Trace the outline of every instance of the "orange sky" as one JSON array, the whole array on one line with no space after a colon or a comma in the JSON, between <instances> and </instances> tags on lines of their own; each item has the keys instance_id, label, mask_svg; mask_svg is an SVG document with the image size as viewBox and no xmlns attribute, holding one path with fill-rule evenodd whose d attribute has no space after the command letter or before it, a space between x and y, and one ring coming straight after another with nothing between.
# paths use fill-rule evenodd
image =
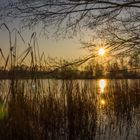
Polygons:
<instances>
[{"instance_id":1,"label":"orange sky","mask_svg":"<svg viewBox=\"0 0 140 140\"><path fill-rule=\"evenodd\" d=\"M82 38L76 37L75 37L72 39L57 39L57 40L53 38L49 39L48 40L45 36L41 35L38 34L38 41L40 52L42 52L44 51L46 56L55 57L59 57L67 59L67 58L72 59L78 58L83 56L87 54L87 51L81 49L80 38L82 41L86 41L87 36L83 36ZM8 34L7 30L3 28L3 30L0 30L0 47L3 51L5 55L9 52L9 45L8 38ZM21 32L21 33L24 38L27 44L29 42L31 34L32 34L34 30L30 31L28 29ZM19 54L24 51L27 47L27 46L25 47L21 41L21 40L18 36L18 50ZM11 30L15 27L13 26L14 27L10 28ZM12 36L14 37L14 32ZM14 39L15 38L11 39L14 40ZM38 30L40 30L39 28Z\"/></svg>"}]
</instances>

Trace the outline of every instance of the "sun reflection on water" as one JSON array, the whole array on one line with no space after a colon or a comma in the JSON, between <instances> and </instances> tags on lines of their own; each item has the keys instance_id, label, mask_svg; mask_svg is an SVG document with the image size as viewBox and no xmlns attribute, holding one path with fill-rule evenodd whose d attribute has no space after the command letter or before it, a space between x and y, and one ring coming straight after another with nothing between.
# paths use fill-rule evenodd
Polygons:
<instances>
[{"instance_id":1,"label":"sun reflection on water","mask_svg":"<svg viewBox=\"0 0 140 140\"><path fill-rule=\"evenodd\" d=\"M104 90L106 86L106 80L105 79L101 79L100 81L99 79L99 87L101 91L101 93L104 93Z\"/></svg>"},{"instance_id":2,"label":"sun reflection on water","mask_svg":"<svg viewBox=\"0 0 140 140\"><path fill-rule=\"evenodd\" d=\"M101 99L100 102L101 105L105 105L106 103L104 99Z\"/></svg>"},{"instance_id":3,"label":"sun reflection on water","mask_svg":"<svg viewBox=\"0 0 140 140\"><path fill-rule=\"evenodd\" d=\"M98 84L99 86L100 92L101 94L99 96L99 103L101 106L105 106L106 105L105 94L105 88L107 84L107 81L104 79L100 79Z\"/></svg>"}]
</instances>

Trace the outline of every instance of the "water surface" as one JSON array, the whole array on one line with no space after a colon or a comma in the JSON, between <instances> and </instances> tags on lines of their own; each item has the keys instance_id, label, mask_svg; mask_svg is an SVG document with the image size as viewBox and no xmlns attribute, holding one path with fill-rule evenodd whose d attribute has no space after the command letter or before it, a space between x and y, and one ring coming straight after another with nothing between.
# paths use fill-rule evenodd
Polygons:
<instances>
[{"instance_id":1,"label":"water surface","mask_svg":"<svg viewBox=\"0 0 140 140\"><path fill-rule=\"evenodd\" d=\"M13 140L18 139L22 140L23 139L44 140L48 139L53 140L57 139L68 140L95 140L139 140L140 138L140 80L109 80L105 79L95 80L52 80L47 79L43 80L0 80L0 132L1 140L9 139L9 138Z\"/></svg>"}]
</instances>

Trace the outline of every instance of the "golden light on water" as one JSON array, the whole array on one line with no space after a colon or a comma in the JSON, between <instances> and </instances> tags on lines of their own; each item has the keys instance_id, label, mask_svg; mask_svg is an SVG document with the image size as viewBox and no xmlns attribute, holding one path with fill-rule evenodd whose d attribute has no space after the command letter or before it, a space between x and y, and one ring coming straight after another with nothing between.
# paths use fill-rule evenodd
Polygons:
<instances>
[{"instance_id":1,"label":"golden light on water","mask_svg":"<svg viewBox=\"0 0 140 140\"><path fill-rule=\"evenodd\" d=\"M106 85L106 80L105 79L101 79L100 81L99 79L99 86L102 93L104 92L104 89Z\"/></svg>"},{"instance_id":2,"label":"golden light on water","mask_svg":"<svg viewBox=\"0 0 140 140\"><path fill-rule=\"evenodd\" d=\"M104 48L100 48L98 52L99 55L102 56L105 54L105 49Z\"/></svg>"},{"instance_id":3,"label":"golden light on water","mask_svg":"<svg viewBox=\"0 0 140 140\"><path fill-rule=\"evenodd\" d=\"M101 105L105 105L106 103L104 99L101 99L100 102Z\"/></svg>"}]
</instances>

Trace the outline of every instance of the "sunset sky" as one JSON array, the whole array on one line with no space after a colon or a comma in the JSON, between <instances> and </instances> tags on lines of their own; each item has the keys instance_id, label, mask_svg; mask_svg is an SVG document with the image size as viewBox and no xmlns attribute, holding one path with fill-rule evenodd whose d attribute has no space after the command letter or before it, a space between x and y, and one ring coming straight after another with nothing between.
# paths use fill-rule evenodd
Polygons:
<instances>
[{"instance_id":1,"label":"sunset sky","mask_svg":"<svg viewBox=\"0 0 140 140\"><path fill-rule=\"evenodd\" d=\"M81 47L83 47L80 43L81 40L83 42L89 40L89 36L88 33L84 32L84 34L82 33L79 34L81 35L75 36L71 39L68 38L64 39L60 38L56 39L50 36L50 37L48 40L46 36L40 35L40 31L42 30L41 26L39 26L34 28L37 28L34 30L25 29L24 32L22 29L20 32L25 40L27 44L29 44L28 43L33 32L36 31L37 33L40 52L45 52L46 56L55 57L60 57L65 59L69 58L70 60L71 58L73 59L85 56L88 52L85 50L81 49ZM2 30L0 30L0 47L3 51L5 55L9 52L9 50L8 33L6 29L2 28ZM11 31L15 28L19 30L22 25L17 19L11 20L11 18L8 22L6 21L7 26L9 27ZM19 40L18 38L19 54L23 51L25 50L25 46L23 46L20 38ZM8 0L2 1L4 0L0 0L0 7L3 7ZM5 21L0 21L0 24L5 23ZM11 35L14 36L14 33Z\"/></svg>"},{"instance_id":2,"label":"sunset sky","mask_svg":"<svg viewBox=\"0 0 140 140\"><path fill-rule=\"evenodd\" d=\"M81 39L81 37L73 37L72 39L66 38L67 39L60 38L56 39L52 37L49 37L49 39L45 36L40 34L41 27L40 27L35 31L37 31L38 41L40 52L45 52L46 56L55 57L60 57L65 59L69 59L73 58L73 59L81 57L87 54L87 51L83 49L81 49L82 45L81 45L80 41L87 41L89 37L85 35L83 35ZM4 54L8 54L6 53L9 52L9 44L8 39L9 41L8 34L7 30L3 27L1 31L0 29L0 48L3 50ZM34 31L34 30L25 29L24 31L22 30L19 32L21 33L23 37L27 44L29 41L31 36ZM18 50L19 54L23 52L27 46L25 47L21 41L21 40L18 36L18 44L19 48ZM15 28L19 30L20 27L18 26L21 24L14 24L14 22L12 23L8 23L7 25L10 29L11 30ZM12 34L13 38L14 36L14 31ZM13 41L11 42L14 42L14 38L12 39Z\"/></svg>"}]
</instances>

